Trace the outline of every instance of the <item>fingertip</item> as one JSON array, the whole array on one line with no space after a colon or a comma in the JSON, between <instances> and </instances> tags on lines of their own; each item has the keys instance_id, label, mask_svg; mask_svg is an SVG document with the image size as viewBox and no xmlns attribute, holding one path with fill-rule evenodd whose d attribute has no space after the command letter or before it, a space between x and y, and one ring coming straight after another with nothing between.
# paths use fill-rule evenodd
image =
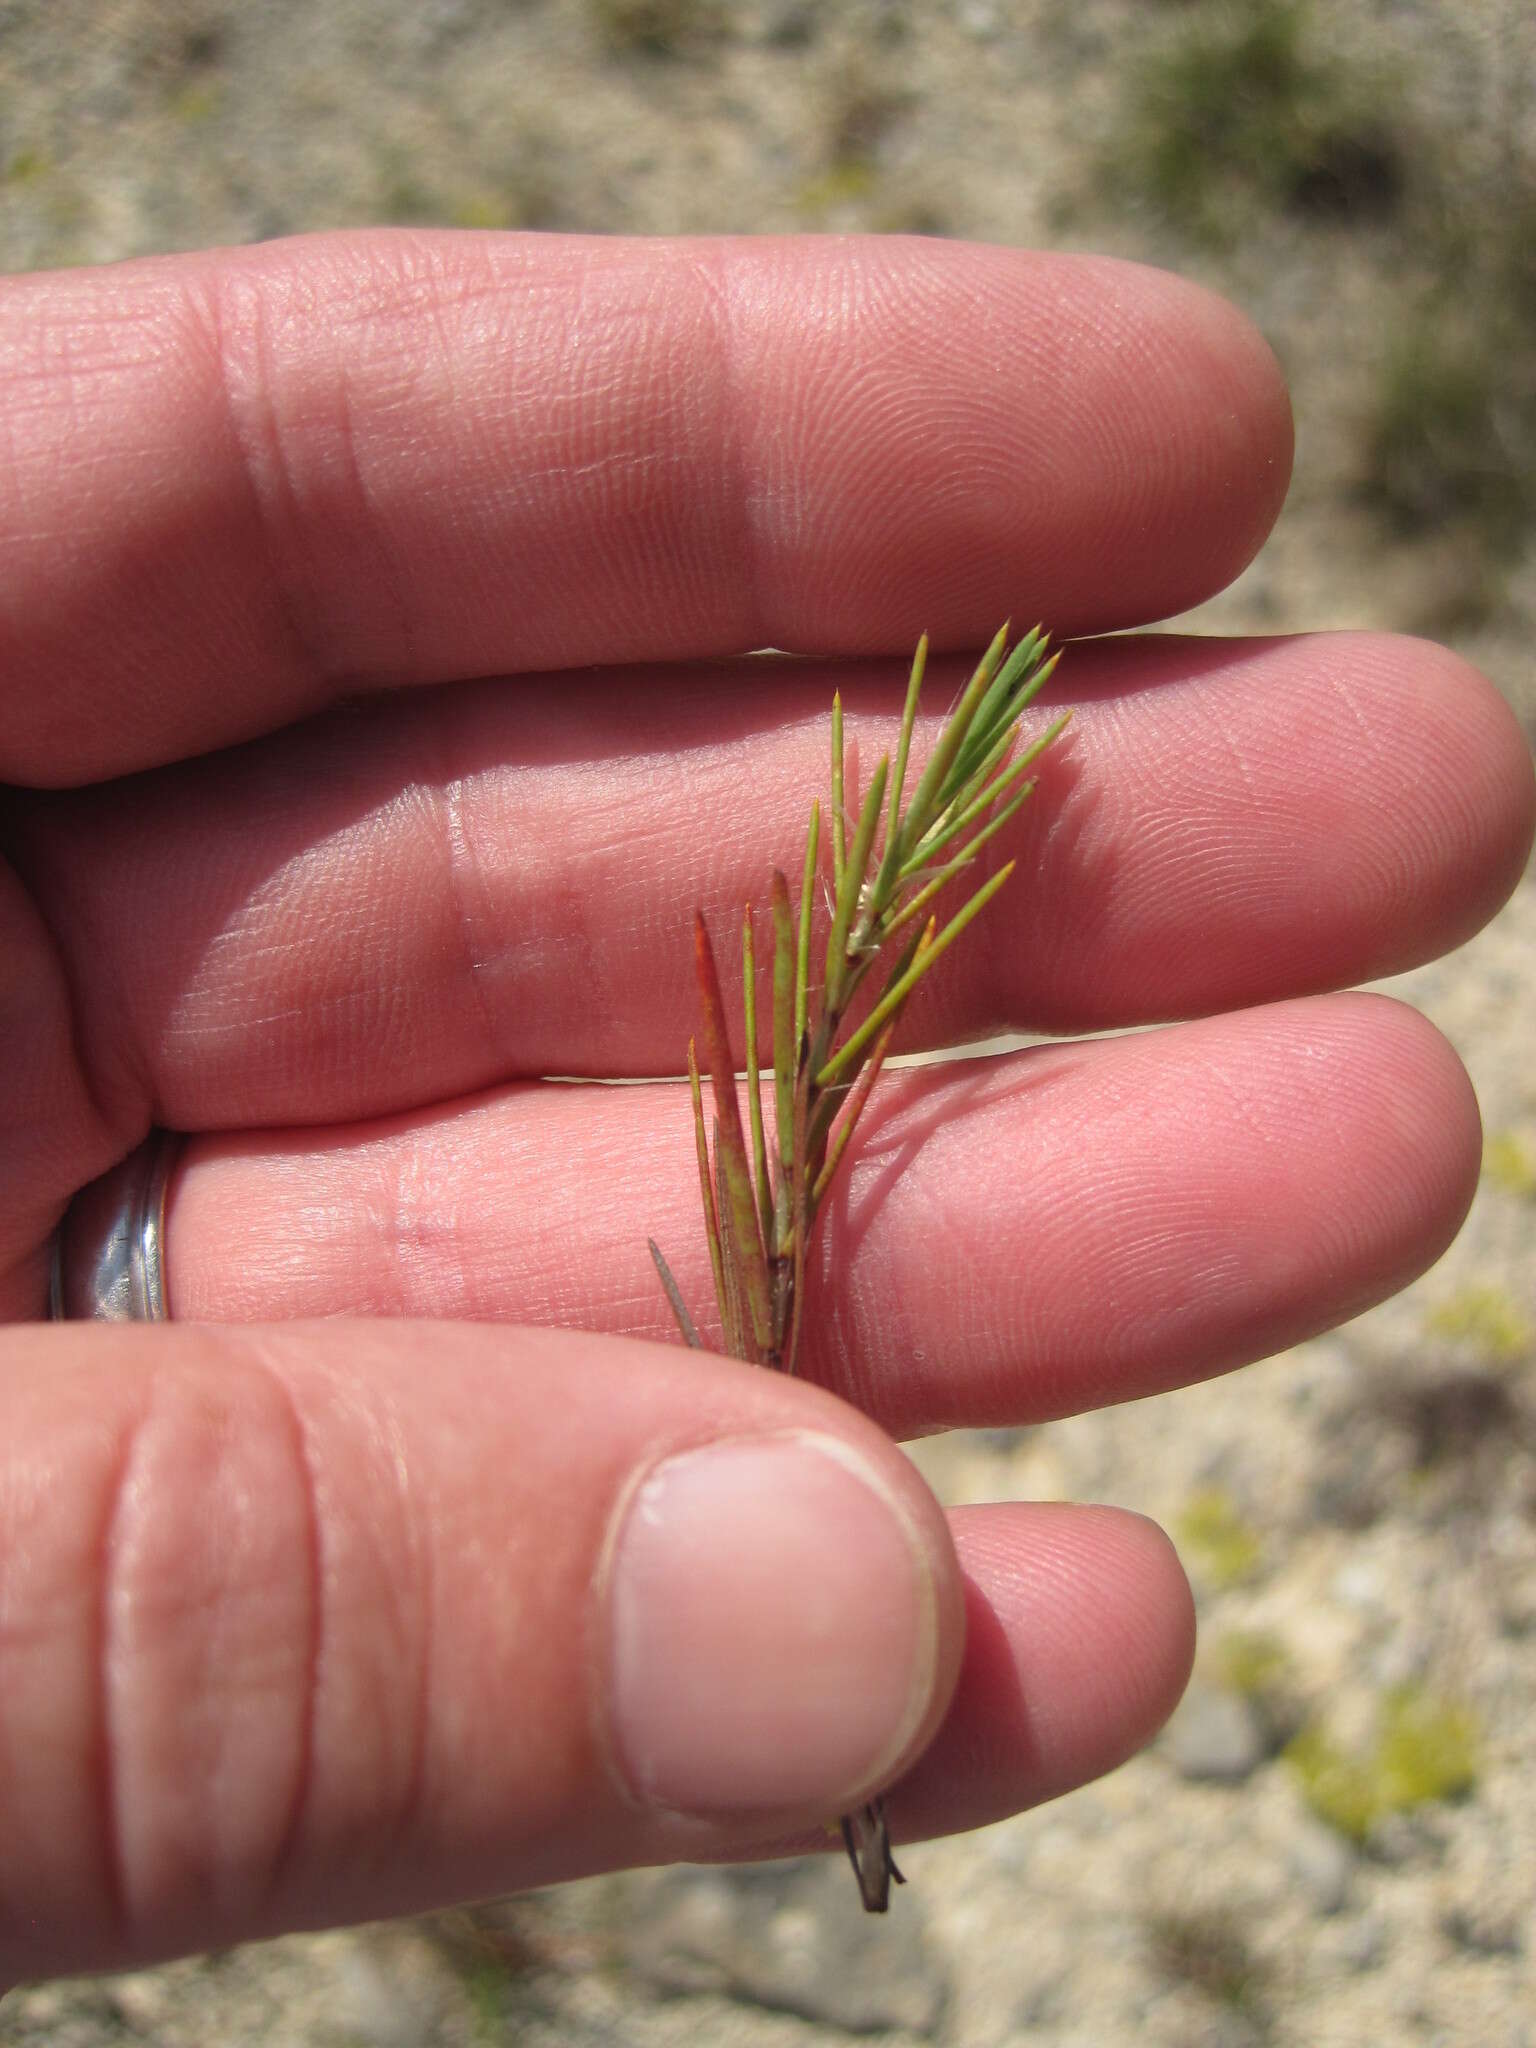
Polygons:
<instances>
[{"instance_id":1,"label":"fingertip","mask_svg":"<svg viewBox=\"0 0 1536 2048\"><path fill-rule=\"evenodd\" d=\"M1371 1129L1361 1122L1352 1131L1382 1206L1396 1222L1397 1284L1406 1284L1445 1250L1460 1230L1477 1188L1482 1158L1482 1119L1474 1085L1457 1049L1434 1022L1409 1003L1387 994L1366 990L1331 999L1343 1031L1360 1030L1362 1067L1373 1084Z\"/></svg>"},{"instance_id":2,"label":"fingertip","mask_svg":"<svg viewBox=\"0 0 1536 2048\"><path fill-rule=\"evenodd\" d=\"M1155 1522L1136 1512L1098 1505L1044 1504L1027 1509L1027 1528L1016 1515L997 1509L970 1510L957 1519L956 1544L971 1585L1003 1582L1015 1617L1027 1601L1030 1625L1023 1647L1026 1683L1036 1702L1032 1717L1043 1747L1062 1757L1076 1757L1086 1735L1094 1758L1084 1775L1097 1775L1144 1745L1172 1711L1187 1684L1195 1650L1195 1610L1188 1579L1171 1539Z\"/></svg>"},{"instance_id":3,"label":"fingertip","mask_svg":"<svg viewBox=\"0 0 1536 2048\"><path fill-rule=\"evenodd\" d=\"M1158 449L1126 449L1139 472L1131 488L1161 501L1141 506L1180 546L1156 616L1169 616L1218 593L1256 557L1280 513L1289 487L1294 457L1294 419L1286 376L1272 347L1249 315L1213 290L1175 273L1120 259L1085 257L1073 259L1098 276L1107 342L1121 359L1136 362L1138 405L1160 430ZM1081 630L1073 620L1058 621L1063 630ZM1136 623L1131 615L1105 623Z\"/></svg>"},{"instance_id":4,"label":"fingertip","mask_svg":"<svg viewBox=\"0 0 1536 2048\"><path fill-rule=\"evenodd\" d=\"M955 1698L930 1748L893 1794L893 1809L903 1836L953 1832L984 1825L1069 1790L1113 1768L1146 1744L1172 1712L1189 1678L1195 1642L1193 1599L1178 1556L1164 1532L1139 1515L1112 1508L1030 1503L960 1510L950 1518L966 1587L967 1641Z\"/></svg>"},{"instance_id":5,"label":"fingertip","mask_svg":"<svg viewBox=\"0 0 1536 2048\"><path fill-rule=\"evenodd\" d=\"M1135 1612L1150 1617L1139 1666L1144 1688L1141 1697L1142 1717L1133 1735L1133 1748L1140 1749L1162 1727L1182 1697L1193 1669L1197 1636L1195 1598L1183 1563L1169 1534L1148 1516L1119 1509L1090 1508L1084 1512L1100 1517L1106 1544L1113 1551L1118 1545L1127 1584L1141 1589L1141 1601L1127 1621L1133 1626Z\"/></svg>"},{"instance_id":6,"label":"fingertip","mask_svg":"<svg viewBox=\"0 0 1536 2048\"><path fill-rule=\"evenodd\" d=\"M1536 770L1529 741L1507 698L1481 670L1451 649L1429 641L1401 636L1396 643L1404 670L1422 669L1427 685L1438 690L1447 726L1448 758L1439 772L1452 800L1468 852L1468 868L1477 892L1467 903L1465 934L1478 930L1512 893L1527 865L1536 833Z\"/></svg>"},{"instance_id":7,"label":"fingertip","mask_svg":"<svg viewBox=\"0 0 1536 2048\"><path fill-rule=\"evenodd\" d=\"M1181 403L1208 437L1207 482L1214 518L1227 524L1226 549L1215 594L1256 556L1277 520L1288 492L1294 463L1295 427L1288 382L1275 351L1255 322L1233 302L1186 278L1169 277L1178 331L1189 336L1182 358Z\"/></svg>"}]
</instances>

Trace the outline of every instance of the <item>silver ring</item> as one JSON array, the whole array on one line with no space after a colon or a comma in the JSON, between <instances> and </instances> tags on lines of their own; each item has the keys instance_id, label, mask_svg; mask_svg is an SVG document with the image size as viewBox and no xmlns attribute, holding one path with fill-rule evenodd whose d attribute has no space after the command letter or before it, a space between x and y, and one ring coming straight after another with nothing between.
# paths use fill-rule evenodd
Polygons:
<instances>
[{"instance_id":1,"label":"silver ring","mask_svg":"<svg viewBox=\"0 0 1536 2048\"><path fill-rule=\"evenodd\" d=\"M76 1195L54 1240L50 1286L50 1315L54 1320L163 1321L168 1319L164 1253L164 1224L168 1187L180 1150L180 1135L158 1129L119 1165Z\"/></svg>"}]
</instances>

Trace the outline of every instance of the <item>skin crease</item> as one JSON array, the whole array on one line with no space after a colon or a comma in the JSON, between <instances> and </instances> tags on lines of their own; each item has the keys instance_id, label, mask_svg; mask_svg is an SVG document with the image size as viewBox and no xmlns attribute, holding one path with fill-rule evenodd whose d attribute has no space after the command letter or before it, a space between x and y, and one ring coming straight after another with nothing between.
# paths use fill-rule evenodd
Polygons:
<instances>
[{"instance_id":1,"label":"skin crease","mask_svg":"<svg viewBox=\"0 0 1536 2048\"><path fill-rule=\"evenodd\" d=\"M1498 696L1443 650L1372 634L1237 643L1104 635L1172 613L1227 583L1259 546L1285 491L1292 431L1280 373L1240 314L1180 281L1123 264L892 239L632 244L552 237L357 234L0 283L8 462L0 471L0 772L13 783L0 810L0 1305L0 1907L0 1982L414 1908L623 1865L807 1846L825 1811L686 1816L645 1801L617 1734L609 1564L625 1506L666 1459L741 1440L835 1438L905 1530L936 1624L891 1805L901 1839L991 1820L1106 1770L1148 1738L1179 1696L1193 1651L1189 1590L1163 1536L1122 1512L1025 1504L943 1513L889 1439L969 1421L1021 1422L1150 1392L1275 1350L1399 1287L1455 1233L1478 1171L1477 1106L1453 1052L1400 1005L1331 992L1458 944L1515 886L1533 831L1530 759ZM894 725L912 642L934 631L933 720L973 649L1009 614L1075 637L1057 687L1076 719L997 854L1022 871L910 1019L910 1044L945 1045L1001 1026L1081 1032L1172 1020L1164 1030L890 1077L825 1224L804 1381L753 1373L671 1344L643 1239L655 1232L696 1304L707 1298L686 1117L676 1086L570 1090L541 1074L674 1075L692 1018L685 927L698 900L721 932L798 846L839 686L865 772ZM188 1134L168 1211L170 1328L41 1327L50 1237L69 1199L160 1122ZM797 663L728 660L765 644L806 651Z\"/></svg>"}]
</instances>

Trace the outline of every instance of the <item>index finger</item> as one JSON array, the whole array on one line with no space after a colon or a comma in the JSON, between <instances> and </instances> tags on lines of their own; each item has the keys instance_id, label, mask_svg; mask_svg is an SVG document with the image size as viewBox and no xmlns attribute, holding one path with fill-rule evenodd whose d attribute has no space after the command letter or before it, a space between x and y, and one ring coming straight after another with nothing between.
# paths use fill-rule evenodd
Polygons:
<instances>
[{"instance_id":1,"label":"index finger","mask_svg":"<svg viewBox=\"0 0 1536 2048\"><path fill-rule=\"evenodd\" d=\"M0 288L0 383L10 443L0 482L0 664L9 679L0 779L58 785L118 774L269 730L346 692L530 669L729 653L764 645L849 654L907 650L922 629L941 647L987 638L1005 614L1044 619L1058 635L1111 629L1174 613L1222 587L1256 551L1283 499L1292 448L1288 402L1274 357L1241 315L1197 286L1124 262L888 238L633 242L538 236L368 232L14 281Z\"/></svg>"}]
</instances>

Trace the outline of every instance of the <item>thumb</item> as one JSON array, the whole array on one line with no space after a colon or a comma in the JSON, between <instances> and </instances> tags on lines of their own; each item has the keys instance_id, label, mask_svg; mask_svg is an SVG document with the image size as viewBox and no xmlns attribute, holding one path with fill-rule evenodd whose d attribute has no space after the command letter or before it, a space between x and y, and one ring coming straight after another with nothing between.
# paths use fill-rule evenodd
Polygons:
<instances>
[{"instance_id":1,"label":"thumb","mask_svg":"<svg viewBox=\"0 0 1536 2048\"><path fill-rule=\"evenodd\" d=\"M59 1325L8 1332L0 1390L0 1977L109 1965L315 1924L375 1917L626 1864L736 1854L844 1812L900 1773L932 1737L954 1687L963 1640L961 1581L944 1518L905 1459L873 1426L820 1390L696 1353L561 1332L341 1321L263 1329Z\"/></svg>"}]
</instances>

